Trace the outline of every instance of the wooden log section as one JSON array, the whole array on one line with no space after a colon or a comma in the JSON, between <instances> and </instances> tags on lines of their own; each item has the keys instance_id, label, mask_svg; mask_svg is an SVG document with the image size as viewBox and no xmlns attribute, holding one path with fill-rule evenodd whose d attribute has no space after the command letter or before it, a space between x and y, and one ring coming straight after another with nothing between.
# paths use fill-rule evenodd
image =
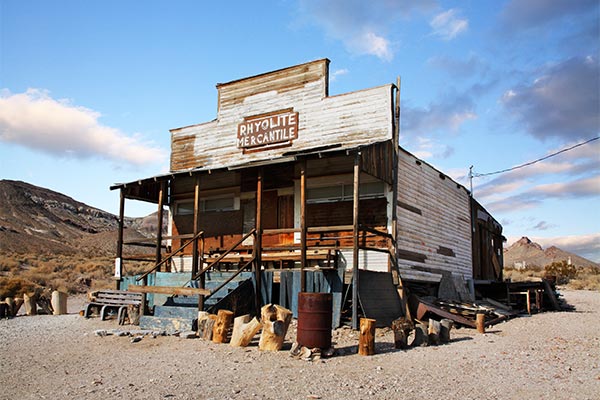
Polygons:
<instances>
[{"instance_id":1,"label":"wooden log section","mask_svg":"<svg viewBox=\"0 0 600 400\"><path fill-rule=\"evenodd\" d=\"M205 313L198 321L198 336L205 340L212 340L213 330L214 325L217 318L217 315Z\"/></svg>"},{"instance_id":2,"label":"wooden log section","mask_svg":"<svg viewBox=\"0 0 600 400\"><path fill-rule=\"evenodd\" d=\"M20 309L24 302L24 300L23 298L15 297L13 306L12 315L15 316L17 315Z\"/></svg>"},{"instance_id":3,"label":"wooden log section","mask_svg":"<svg viewBox=\"0 0 600 400\"><path fill-rule=\"evenodd\" d=\"M33 315L37 315L37 306L36 297L37 296L33 295L24 294L23 297L26 315L30 316Z\"/></svg>"},{"instance_id":4,"label":"wooden log section","mask_svg":"<svg viewBox=\"0 0 600 400\"><path fill-rule=\"evenodd\" d=\"M415 326L415 334L411 346L429 346L428 329L428 324L422 321L417 321L417 323Z\"/></svg>"},{"instance_id":5,"label":"wooden log section","mask_svg":"<svg viewBox=\"0 0 600 400\"><path fill-rule=\"evenodd\" d=\"M362 318L360 320L359 341L358 354L367 356L375 354L375 337L376 319Z\"/></svg>"},{"instance_id":6,"label":"wooden log section","mask_svg":"<svg viewBox=\"0 0 600 400\"><path fill-rule=\"evenodd\" d=\"M453 321L449 319L442 319L440 322L441 327L439 336L440 338L440 342L442 343L446 343L450 342L451 338L451 337L450 333L453 326Z\"/></svg>"},{"instance_id":7,"label":"wooden log section","mask_svg":"<svg viewBox=\"0 0 600 400\"><path fill-rule=\"evenodd\" d=\"M223 310L219 310L217 316L213 329L212 341L215 343L226 343L228 340L228 334L232 324L234 315L233 311Z\"/></svg>"},{"instance_id":8,"label":"wooden log section","mask_svg":"<svg viewBox=\"0 0 600 400\"><path fill-rule=\"evenodd\" d=\"M273 304L267 304L261 308L261 320L263 327L259 342L259 350L276 351L281 349L290 323L292 318L292 311L289 310L279 305Z\"/></svg>"},{"instance_id":9,"label":"wooden log section","mask_svg":"<svg viewBox=\"0 0 600 400\"><path fill-rule=\"evenodd\" d=\"M483 313L477 313L476 316L476 327L478 332L483 334L484 332L485 334L485 314Z\"/></svg>"},{"instance_id":10,"label":"wooden log section","mask_svg":"<svg viewBox=\"0 0 600 400\"><path fill-rule=\"evenodd\" d=\"M430 319L428 325L428 336L429 344L432 345L439 345L441 342L440 337L441 325L439 321L432 319Z\"/></svg>"},{"instance_id":11,"label":"wooden log section","mask_svg":"<svg viewBox=\"0 0 600 400\"><path fill-rule=\"evenodd\" d=\"M232 334L230 345L238 347L244 347L248 346L254 337L258 332L262 326L258 319L254 317L251 321L249 316L251 315L247 314L234 319Z\"/></svg>"},{"instance_id":12,"label":"wooden log section","mask_svg":"<svg viewBox=\"0 0 600 400\"><path fill-rule=\"evenodd\" d=\"M396 349L404 349L408 348L408 337L413 329L413 325L411 321L406 318L402 317L393 321L391 326L394 333L394 344Z\"/></svg>"},{"instance_id":13,"label":"wooden log section","mask_svg":"<svg viewBox=\"0 0 600 400\"><path fill-rule=\"evenodd\" d=\"M14 313L15 303L13 298L7 297L5 300L5 302L7 306L7 313L9 317L13 317L17 314Z\"/></svg>"}]
</instances>

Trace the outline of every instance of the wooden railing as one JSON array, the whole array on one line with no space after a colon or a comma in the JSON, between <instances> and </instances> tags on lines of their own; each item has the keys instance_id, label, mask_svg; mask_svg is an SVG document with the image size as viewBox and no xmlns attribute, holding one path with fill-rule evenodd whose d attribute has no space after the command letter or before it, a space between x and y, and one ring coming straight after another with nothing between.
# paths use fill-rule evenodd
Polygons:
<instances>
[{"instance_id":1,"label":"wooden railing","mask_svg":"<svg viewBox=\"0 0 600 400\"><path fill-rule=\"evenodd\" d=\"M136 281L140 281L148 276L174 257L178 253L183 251L186 247L193 243L198 241L198 239L204 240L204 231L202 231L191 238L193 239L185 243L176 250L170 254L164 259L158 263L152 268L137 278L136 277Z\"/></svg>"}]
</instances>

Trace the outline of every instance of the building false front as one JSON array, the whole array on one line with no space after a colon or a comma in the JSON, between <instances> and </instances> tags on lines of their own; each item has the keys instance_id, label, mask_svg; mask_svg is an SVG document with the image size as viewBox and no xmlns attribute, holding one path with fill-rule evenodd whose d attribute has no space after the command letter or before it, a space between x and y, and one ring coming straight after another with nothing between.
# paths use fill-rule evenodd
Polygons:
<instances>
[{"instance_id":1,"label":"building false front","mask_svg":"<svg viewBox=\"0 0 600 400\"><path fill-rule=\"evenodd\" d=\"M449 288L449 293L459 296L473 279L501 279L501 271L489 266L497 262L501 265L501 228L483 208L471 198L465 188L398 146L398 91L394 84L333 96L328 95L328 60L324 59L218 85L217 117L213 121L171 130L171 173L111 187L121 190L122 208L126 198L147 201L169 208L168 237L157 233L156 244L168 244L170 252L185 247L157 269L189 272L196 278L214 261L240 262L251 259L257 269L330 267L345 268L349 274L360 269L398 273L405 281L435 284ZM122 237L119 244L117 270L123 264ZM155 251L157 264L167 257L163 249Z\"/></svg>"}]
</instances>

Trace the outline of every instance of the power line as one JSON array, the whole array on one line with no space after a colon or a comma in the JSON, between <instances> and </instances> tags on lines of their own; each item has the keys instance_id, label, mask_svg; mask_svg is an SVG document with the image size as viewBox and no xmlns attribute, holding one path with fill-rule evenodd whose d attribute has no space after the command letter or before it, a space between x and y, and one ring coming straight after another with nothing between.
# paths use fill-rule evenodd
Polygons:
<instances>
[{"instance_id":1,"label":"power line","mask_svg":"<svg viewBox=\"0 0 600 400\"><path fill-rule=\"evenodd\" d=\"M600 135L599 137L592 138L584 142L579 143L568 148L566 148L538 159L533 161L528 162L517 166L501 170L487 173L470 173L470 178L475 177L482 177L487 176L494 175L507 172L526 167L545 160L560 154L574 149L578 147L582 146L596 140L600 139Z\"/></svg>"}]
</instances>

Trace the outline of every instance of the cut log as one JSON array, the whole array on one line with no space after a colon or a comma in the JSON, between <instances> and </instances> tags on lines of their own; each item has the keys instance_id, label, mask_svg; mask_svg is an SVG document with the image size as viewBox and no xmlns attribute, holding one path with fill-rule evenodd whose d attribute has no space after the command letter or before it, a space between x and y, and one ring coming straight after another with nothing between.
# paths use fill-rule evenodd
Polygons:
<instances>
[{"instance_id":1,"label":"cut log","mask_svg":"<svg viewBox=\"0 0 600 400\"><path fill-rule=\"evenodd\" d=\"M441 344L442 343L446 343L450 342L451 338L451 337L450 333L453 326L453 321L449 319L442 319L440 322L441 327L439 336Z\"/></svg>"},{"instance_id":2,"label":"cut log","mask_svg":"<svg viewBox=\"0 0 600 400\"><path fill-rule=\"evenodd\" d=\"M14 300L13 310L12 311L12 315L15 316L17 315L20 309L24 302L23 298L16 297L12 300Z\"/></svg>"},{"instance_id":3,"label":"cut log","mask_svg":"<svg viewBox=\"0 0 600 400\"><path fill-rule=\"evenodd\" d=\"M485 314L483 313L477 313L476 316L476 327L478 332L481 333L485 333Z\"/></svg>"},{"instance_id":4,"label":"cut log","mask_svg":"<svg viewBox=\"0 0 600 400\"><path fill-rule=\"evenodd\" d=\"M131 304L127 306L127 314L129 321L130 324L135 325L139 325L140 317L140 307L142 306L134 305Z\"/></svg>"},{"instance_id":5,"label":"cut log","mask_svg":"<svg viewBox=\"0 0 600 400\"><path fill-rule=\"evenodd\" d=\"M234 319L232 335L230 343L233 346L244 347L248 346L254 337L258 332L262 326L258 319L254 317L251 321L249 315L244 315Z\"/></svg>"},{"instance_id":6,"label":"cut log","mask_svg":"<svg viewBox=\"0 0 600 400\"><path fill-rule=\"evenodd\" d=\"M394 333L394 344L396 349L404 349L408 348L408 337L413 329L413 323L408 319L403 317L393 321L391 326Z\"/></svg>"},{"instance_id":7,"label":"cut log","mask_svg":"<svg viewBox=\"0 0 600 400\"><path fill-rule=\"evenodd\" d=\"M24 304L25 308L25 312L27 316L37 315L37 307L36 296L33 294L29 294L25 293L23 296Z\"/></svg>"},{"instance_id":8,"label":"cut log","mask_svg":"<svg viewBox=\"0 0 600 400\"><path fill-rule=\"evenodd\" d=\"M279 305L271 304L267 304L261 308L261 321L263 327L259 342L259 350L277 351L281 349L290 323L292 318L292 311L289 310Z\"/></svg>"},{"instance_id":9,"label":"cut log","mask_svg":"<svg viewBox=\"0 0 600 400\"><path fill-rule=\"evenodd\" d=\"M231 327L233 321L234 313L231 311L222 309L218 311L217 318L214 325L213 330L212 341L215 343L227 343L229 331Z\"/></svg>"},{"instance_id":10,"label":"cut log","mask_svg":"<svg viewBox=\"0 0 600 400\"><path fill-rule=\"evenodd\" d=\"M432 319L430 319L428 325L428 336L429 344L432 345L439 345L441 342L440 337L441 325L439 321Z\"/></svg>"},{"instance_id":11,"label":"cut log","mask_svg":"<svg viewBox=\"0 0 600 400\"><path fill-rule=\"evenodd\" d=\"M198 321L198 336L205 340L211 340L213 333L213 329L217 316L213 314L207 314L203 319Z\"/></svg>"},{"instance_id":12,"label":"cut log","mask_svg":"<svg viewBox=\"0 0 600 400\"><path fill-rule=\"evenodd\" d=\"M415 334L411 346L428 346L429 343L428 338L428 327L426 322L418 321L415 327Z\"/></svg>"},{"instance_id":13,"label":"cut log","mask_svg":"<svg viewBox=\"0 0 600 400\"><path fill-rule=\"evenodd\" d=\"M359 340L358 353L360 355L371 355L375 354L375 337L376 319L362 318L360 320Z\"/></svg>"},{"instance_id":14,"label":"cut log","mask_svg":"<svg viewBox=\"0 0 600 400\"><path fill-rule=\"evenodd\" d=\"M7 305L7 316L9 317L13 317L17 314L14 313L15 304L14 303L14 299L9 297L8 296L5 300L5 302Z\"/></svg>"}]
</instances>

